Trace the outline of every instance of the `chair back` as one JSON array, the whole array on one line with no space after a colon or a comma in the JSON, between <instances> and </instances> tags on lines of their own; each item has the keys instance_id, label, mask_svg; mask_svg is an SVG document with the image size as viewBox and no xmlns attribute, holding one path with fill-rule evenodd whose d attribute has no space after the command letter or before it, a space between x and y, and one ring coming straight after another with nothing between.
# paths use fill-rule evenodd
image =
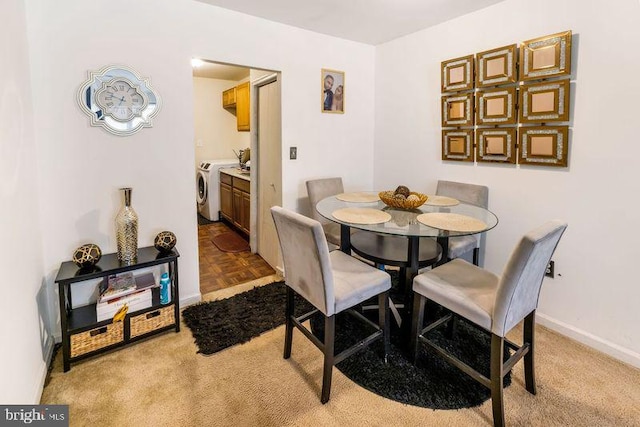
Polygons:
<instances>
[{"instance_id":1,"label":"chair back","mask_svg":"<svg viewBox=\"0 0 640 427\"><path fill-rule=\"evenodd\" d=\"M330 178L319 179L306 181L306 185L311 209L311 217L323 224L329 223L330 221L323 217L317 212L316 207L318 202L327 197L343 193L344 189L342 179L339 177L334 177Z\"/></svg>"},{"instance_id":2,"label":"chair back","mask_svg":"<svg viewBox=\"0 0 640 427\"><path fill-rule=\"evenodd\" d=\"M554 220L546 223L523 236L510 257L503 272L499 285L493 311L493 317L492 332L502 337L530 313L537 308L540 290L547 266L567 226L564 222Z\"/></svg>"},{"instance_id":3,"label":"chair back","mask_svg":"<svg viewBox=\"0 0 640 427\"><path fill-rule=\"evenodd\" d=\"M275 205L271 209L282 251L286 284L326 315L330 311L332 315L335 302L333 279L327 242L321 224L317 221L297 213Z\"/></svg>"},{"instance_id":4,"label":"chair back","mask_svg":"<svg viewBox=\"0 0 640 427\"><path fill-rule=\"evenodd\" d=\"M462 202L471 204L488 209L488 187L479 185L456 182L440 180L437 182L436 195L452 197Z\"/></svg>"}]
</instances>

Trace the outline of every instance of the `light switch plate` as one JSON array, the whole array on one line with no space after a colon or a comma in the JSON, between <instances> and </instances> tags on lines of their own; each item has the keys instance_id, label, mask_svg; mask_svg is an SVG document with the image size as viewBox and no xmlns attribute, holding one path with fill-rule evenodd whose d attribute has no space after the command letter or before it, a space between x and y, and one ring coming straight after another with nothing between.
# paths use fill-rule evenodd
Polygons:
<instances>
[{"instance_id":1,"label":"light switch plate","mask_svg":"<svg viewBox=\"0 0 640 427\"><path fill-rule=\"evenodd\" d=\"M297 147L290 147L290 159L295 160L293 159L297 159Z\"/></svg>"}]
</instances>

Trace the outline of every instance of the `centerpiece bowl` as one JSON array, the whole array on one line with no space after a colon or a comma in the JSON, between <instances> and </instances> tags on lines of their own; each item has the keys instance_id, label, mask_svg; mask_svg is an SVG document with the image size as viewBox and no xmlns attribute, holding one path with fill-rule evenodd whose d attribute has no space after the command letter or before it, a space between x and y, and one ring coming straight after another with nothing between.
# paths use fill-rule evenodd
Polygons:
<instances>
[{"instance_id":1,"label":"centerpiece bowl","mask_svg":"<svg viewBox=\"0 0 640 427\"><path fill-rule=\"evenodd\" d=\"M383 191L379 193L379 197L386 205L394 208L405 209L414 209L424 204L427 200L428 196L424 194L415 192L410 192L408 197L405 198L401 197L397 197L394 191Z\"/></svg>"}]
</instances>

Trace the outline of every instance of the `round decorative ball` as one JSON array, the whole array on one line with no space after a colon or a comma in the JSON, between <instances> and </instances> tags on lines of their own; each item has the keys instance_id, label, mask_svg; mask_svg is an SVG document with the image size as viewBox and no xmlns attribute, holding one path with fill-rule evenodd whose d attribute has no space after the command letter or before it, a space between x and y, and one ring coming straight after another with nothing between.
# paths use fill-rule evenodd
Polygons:
<instances>
[{"instance_id":1,"label":"round decorative ball","mask_svg":"<svg viewBox=\"0 0 640 427\"><path fill-rule=\"evenodd\" d=\"M101 250L97 245L93 244L86 244L76 249L73 255L72 260L78 267L83 268L88 268L94 266L100 259L102 255Z\"/></svg>"},{"instance_id":2,"label":"round decorative ball","mask_svg":"<svg viewBox=\"0 0 640 427\"><path fill-rule=\"evenodd\" d=\"M394 193L396 195L403 195L406 199L411 193L408 187L403 185L401 185L397 187Z\"/></svg>"},{"instance_id":3,"label":"round decorative ball","mask_svg":"<svg viewBox=\"0 0 640 427\"><path fill-rule=\"evenodd\" d=\"M163 252L169 252L176 245L177 239L174 233L167 231L162 231L155 237L154 242L154 246L158 251Z\"/></svg>"}]
</instances>

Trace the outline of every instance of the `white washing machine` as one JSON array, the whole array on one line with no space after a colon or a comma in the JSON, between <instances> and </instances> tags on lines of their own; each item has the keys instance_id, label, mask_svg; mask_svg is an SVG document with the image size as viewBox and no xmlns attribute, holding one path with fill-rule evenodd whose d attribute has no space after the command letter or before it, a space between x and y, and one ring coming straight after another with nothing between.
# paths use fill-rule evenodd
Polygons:
<instances>
[{"instance_id":1,"label":"white washing machine","mask_svg":"<svg viewBox=\"0 0 640 427\"><path fill-rule=\"evenodd\" d=\"M219 169L221 168L238 166L238 159L223 159L217 160L202 161L196 171L197 205L199 213L203 216L211 221L219 221L220 202L219 187Z\"/></svg>"}]
</instances>

